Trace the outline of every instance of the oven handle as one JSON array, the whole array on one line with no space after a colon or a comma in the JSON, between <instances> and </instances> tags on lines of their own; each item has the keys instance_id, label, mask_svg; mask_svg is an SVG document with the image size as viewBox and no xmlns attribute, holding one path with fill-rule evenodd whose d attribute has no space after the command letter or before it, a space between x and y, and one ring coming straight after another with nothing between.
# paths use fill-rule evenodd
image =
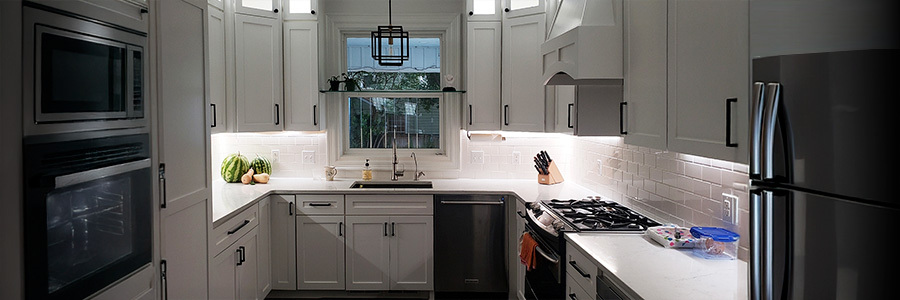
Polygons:
<instances>
[{"instance_id":1,"label":"oven handle","mask_svg":"<svg viewBox=\"0 0 900 300\"><path fill-rule=\"evenodd\" d=\"M539 246L536 246L535 249L538 253L550 262L550 263L555 264L559 263L559 259L554 259Z\"/></svg>"},{"instance_id":2,"label":"oven handle","mask_svg":"<svg viewBox=\"0 0 900 300\"><path fill-rule=\"evenodd\" d=\"M121 174L145 168L150 168L151 162L149 158L141 160L135 161L116 165L74 173L56 177L54 181L54 188L61 188L102 178Z\"/></svg>"}]
</instances>

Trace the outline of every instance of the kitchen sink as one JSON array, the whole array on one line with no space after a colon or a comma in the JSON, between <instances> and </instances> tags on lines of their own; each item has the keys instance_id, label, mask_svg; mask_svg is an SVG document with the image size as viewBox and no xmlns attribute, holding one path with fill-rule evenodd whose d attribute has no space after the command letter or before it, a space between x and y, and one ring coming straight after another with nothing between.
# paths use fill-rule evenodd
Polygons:
<instances>
[{"instance_id":1,"label":"kitchen sink","mask_svg":"<svg viewBox=\"0 0 900 300\"><path fill-rule=\"evenodd\" d=\"M355 181L349 188L371 188L394 189L410 189L433 188L432 181Z\"/></svg>"}]
</instances>

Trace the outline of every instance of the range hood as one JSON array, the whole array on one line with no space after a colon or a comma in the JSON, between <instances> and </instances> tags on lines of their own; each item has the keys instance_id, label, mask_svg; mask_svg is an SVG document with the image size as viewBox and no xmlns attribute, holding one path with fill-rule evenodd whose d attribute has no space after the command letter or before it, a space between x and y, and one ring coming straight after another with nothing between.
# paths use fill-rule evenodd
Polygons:
<instances>
[{"instance_id":1,"label":"range hood","mask_svg":"<svg viewBox=\"0 0 900 300\"><path fill-rule=\"evenodd\" d=\"M622 85L623 79L623 0L561 0L546 41L541 46L544 85Z\"/></svg>"}]
</instances>

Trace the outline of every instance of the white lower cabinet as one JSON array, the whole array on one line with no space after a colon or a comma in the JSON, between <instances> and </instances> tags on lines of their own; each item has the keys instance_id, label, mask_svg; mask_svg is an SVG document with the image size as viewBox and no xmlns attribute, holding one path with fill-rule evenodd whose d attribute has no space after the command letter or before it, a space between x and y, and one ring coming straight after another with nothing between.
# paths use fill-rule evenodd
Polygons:
<instances>
[{"instance_id":1,"label":"white lower cabinet","mask_svg":"<svg viewBox=\"0 0 900 300\"><path fill-rule=\"evenodd\" d=\"M390 290L433 290L433 216L391 216L390 221Z\"/></svg>"},{"instance_id":2,"label":"white lower cabinet","mask_svg":"<svg viewBox=\"0 0 900 300\"><path fill-rule=\"evenodd\" d=\"M261 299L266 295L261 295L257 292L258 266L258 228L253 228L237 241L213 258L210 263L209 286L210 299Z\"/></svg>"},{"instance_id":3,"label":"white lower cabinet","mask_svg":"<svg viewBox=\"0 0 900 300\"><path fill-rule=\"evenodd\" d=\"M388 229L389 217L381 216L347 216L346 261L346 290L386 290L390 287L389 278L390 256L390 242Z\"/></svg>"},{"instance_id":4,"label":"white lower cabinet","mask_svg":"<svg viewBox=\"0 0 900 300\"><path fill-rule=\"evenodd\" d=\"M346 290L433 290L433 216L347 216L347 261L346 272L347 279Z\"/></svg>"},{"instance_id":5,"label":"white lower cabinet","mask_svg":"<svg viewBox=\"0 0 900 300\"><path fill-rule=\"evenodd\" d=\"M270 215L270 231L270 270L272 289L277 290L294 290L297 288L296 247L297 243L295 232L295 218L296 210L294 206L295 200L295 195L273 195L269 197Z\"/></svg>"},{"instance_id":6,"label":"white lower cabinet","mask_svg":"<svg viewBox=\"0 0 900 300\"><path fill-rule=\"evenodd\" d=\"M344 215L336 216L324 215L322 216L296 216L296 245L297 265L296 269L297 279L297 290L345 290L345 264Z\"/></svg>"}]
</instances>

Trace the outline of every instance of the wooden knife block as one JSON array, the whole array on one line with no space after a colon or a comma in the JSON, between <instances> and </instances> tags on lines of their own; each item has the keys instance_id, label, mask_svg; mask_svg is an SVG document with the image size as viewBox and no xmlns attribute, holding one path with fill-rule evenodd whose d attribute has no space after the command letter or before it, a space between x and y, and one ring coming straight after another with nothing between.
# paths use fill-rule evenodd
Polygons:
<instances>
[{"instance_id":1,"label":"wooden knife block","mask_svg":"<svg viewBox=\"0 0 900 300\"><path fill-rule=\"evenodd\" d=\"M538 174L538 182L541 184L550 185L560 183L564 181L563 177L555 163L551 161L548 168L549 174L545 175L543 174Z\"/></svg>"}]
</instances>

